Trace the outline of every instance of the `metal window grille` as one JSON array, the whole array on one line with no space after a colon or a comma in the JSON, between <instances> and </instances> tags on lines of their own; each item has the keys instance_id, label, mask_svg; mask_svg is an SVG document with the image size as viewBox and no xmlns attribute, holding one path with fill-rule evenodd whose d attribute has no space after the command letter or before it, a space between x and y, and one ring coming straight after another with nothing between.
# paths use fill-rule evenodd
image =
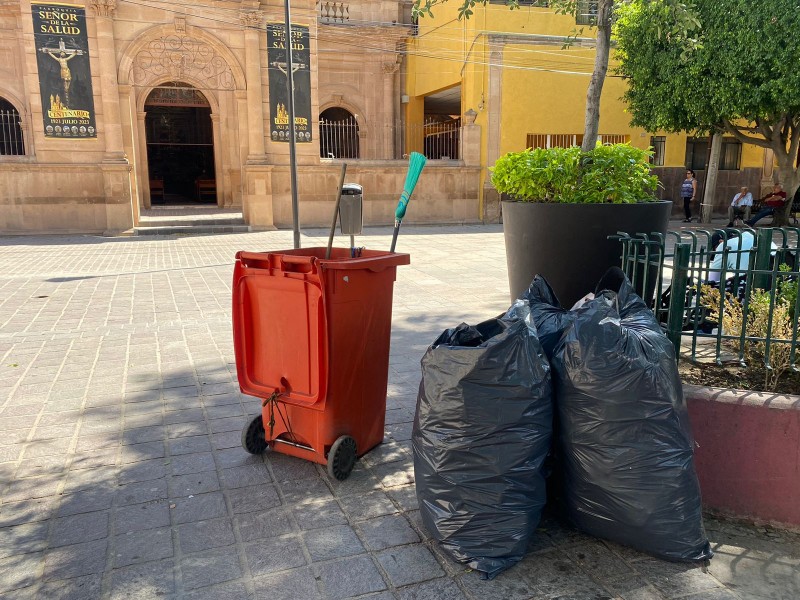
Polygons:
<instances>
[{"instance_id":1,"label":"metal window grille","mask_svg":"<svg viewBox=\"0 0 800 600\"><path fill-rule=\"evenodd\" d=\"M527 134L526 141L526 147L531 149L544 148L566 148L583 145L583 134ZM598 139L603 145L621 143L626 143L630 141L630 136L623 134L601 134Z\"/></svg>"},{"instance_id":2,"label":"metal window grille","mask_svg":"<svg viewBox=\"0 0 800 600\"><path fill-rule=\"evenodd\" d=\"M319 128L320 152L321 158L386 159L405 159L410 151L423 152L428 159L461 160L461 121L457 118L444 121L436 119L427 119L425 123L415 123L409 124L401 120L373 123L360 128L354 116L330 115L320 115Z\"/></svg>"},{"instance_id":3,"label":"metal window grille","mask_svg":"<svg viewBox=\"0 0 800 600\"><path fill-rule=\"evenodd\" d=\"M600 134L599 137L599 142L604 145L617 144L628 143L630 140L630 136L623 134Z\"/></svg>"},{"instance_id":4,"label":"metal window grille","mask_svg":"<svg viewBox=\"0 0 800 600\"><path fill-rule=\"evenodd\" d=\"M686 149L686 167L695 170L705 170L707 167L710 149L710 142L708 138L687 138ZM719 170L736 170L740 169L742 147L740 141L733 139L723 139L723 143L719 165Z\"/></svg>"},{"instance_id":5,"label":"metal window grille","mask_svg":"<svg viewBox=\"0 0 800 600\"><path fill-rule=\"evenodd\" d=\"M25 155L24 140L20 116L17 110L7 101L0 99L0 155Z\"/></svg>"},{"instance_id":6,"label":"metal window grille","mask_svg":"<svg viewBox=\"0 0 800 600\"><path fill-rule=\"evenodd\" d=\"M598 5L598 0L577 0L576 7L576 25L596 25Z\"/></svg>"},{"instance_id":7,"label":"metal window grille","mask_svg":"<svg viewBox=\"0 0 800 600\"><path fill-rule=\"evenodd\" d=\"M320 156L324 158L349 159L401 159L412 150L424 153L428 159L460 160L461 126L460 118L447 121L430 121L426 123L409 125L399 122L391 122L370 124L366 136L359 128L356 118L352 116L341 119L328 119L321 117L319 124ZM416 140L409 147L409 140Z\"/></svg>"},{"instance_id":8,"label":"metal window grille","mask_svg":"<svg viewBox=\"0 0 800 600\"><path fill-rule=\"evenodd\" d=\"M526 147L531 149L548 148L566 148L574 146L578 146L582 144L583 136L580 134L527 134Z\"/></svg>"},{"instance_id":9,"label":"metal window grille","mask_svg":"<svg viewBox=\"0 0 800 600\"><path fill-rule=\"evenodd\" d=\"M424 125L424 150L425 156L429 159L460 159L460 119L453 119L453 120L441 122L437 121L430 121Z\"/></svg>"},{"instance_id":10,"label":"metal window grille","mask_svg":"<svg viewBox=\"0 0 800 600\"><path fill-rule=\"evenodd\" d=\"M650 146L652 149L653 154L650 159L650 163L654 166L664 166L666 136L651 136L650 141Z\"/></svg>"},{"instance_id":11,"label":"metal window grille","mask_svg":"<svg viewBox=\"0 0 800 600\"><path fill-rule=\"evenodd\" d=\"M320 143L320 156L324 158L342 158L355 159L359 158L359 126L354 116L341 120L335 120L320 119L319 131Z\"/></svg>"}]
</instances>

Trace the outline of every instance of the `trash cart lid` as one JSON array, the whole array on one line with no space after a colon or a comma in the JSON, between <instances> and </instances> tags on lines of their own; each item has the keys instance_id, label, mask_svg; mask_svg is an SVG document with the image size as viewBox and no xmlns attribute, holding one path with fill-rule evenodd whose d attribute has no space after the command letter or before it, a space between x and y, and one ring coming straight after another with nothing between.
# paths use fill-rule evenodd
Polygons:
<instances>
[{"instance_id":1,"label":"trash cart lid","mask_svg":"<svg viewBox=\"0 0 800 600\"><path fill-rule=\"evenodd\" d=\"M355 183L345 183L342 187L342 195L357 195L362 194L364 188L360 185Z\"/></svg>"}]
</instances>

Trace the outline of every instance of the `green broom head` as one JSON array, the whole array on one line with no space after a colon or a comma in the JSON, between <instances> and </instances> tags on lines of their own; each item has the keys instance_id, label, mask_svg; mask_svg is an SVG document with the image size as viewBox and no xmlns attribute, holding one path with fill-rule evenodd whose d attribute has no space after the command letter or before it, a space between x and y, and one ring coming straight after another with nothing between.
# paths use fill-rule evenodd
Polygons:
<instances>
[{"instance_id":1,"label":"green broom head","mask_svg":"<svg viewBox=\"0 0 800 600\"><path fill-rule=\"evenodd\" d=\"M406 212L407 206L420 175L426 162L425 156L416 152L412 152L410 157L409 168L402 193L395 213L396 222L400 222L404 217Z\"/></svg>"}]
</instances>

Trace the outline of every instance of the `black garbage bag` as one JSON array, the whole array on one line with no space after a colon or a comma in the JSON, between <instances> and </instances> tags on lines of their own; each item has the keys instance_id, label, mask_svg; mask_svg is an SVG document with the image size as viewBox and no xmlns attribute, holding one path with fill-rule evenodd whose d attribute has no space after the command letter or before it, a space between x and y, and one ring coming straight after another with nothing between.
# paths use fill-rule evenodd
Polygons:
<instances>
[{"instance_id":1,"label":"black garbage bag","mask_svg":"<svg viewBox=\"0 0 800 600\"><path fill-rule=\"evenodd\" d=\"M511 307L510 312L523 317L528 313L535 326L538 337L548 359L552 357L554 347L558 343L566 329L570 326L575 316L575 312L566 310L562 308L553 290L542 276L536 275L530 286Z\"/></svg>"},{"instance_id":2,"label":"black garbage bag","mask_svg":"<svg viewBox=\"0 0 800 600\"><path fill-rule=\"evenodd\" d=\"M480 572L484 578L492 578L521 559L525 553L545 503L545 482L540 470L551 443L553 413L550 369L531 322L508 316L472 326L464 324L444 332L429 348L421 361L422 373L412 437L416 487L422 520L426 528L453 558Z\"/></svg>"},{"instance_id":3,"label":"black garbage bag","mask_svg":"<svg viewBox=\"0 0 800 600\"><path fill-rule=\"evenodd\" d=\"M556 453L563 479L563 499L567 516L575 526L593 536L611 540L666 559L689 561L705 560L713 556L703 526L700 490L693 462L693 440L672 344L664 334L655 318L618 268L604 276L595 298L574 311L565 311L558 307L543 280L535 280L524 296L536 325L548 342L557 336L559 326L563 328L557 342L549 347L557 408Z\"/></svg>"}]
</instances>

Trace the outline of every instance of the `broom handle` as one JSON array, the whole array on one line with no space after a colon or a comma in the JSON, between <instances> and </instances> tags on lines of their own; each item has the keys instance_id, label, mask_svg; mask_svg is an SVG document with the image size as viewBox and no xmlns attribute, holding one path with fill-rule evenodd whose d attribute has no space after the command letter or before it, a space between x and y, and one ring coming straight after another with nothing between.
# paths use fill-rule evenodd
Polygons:
<instances>
[{"instance_id":1,"label":"broom handle","mask_svg":"<svg viewBox=\"0 0 800 600\"><path fill-rule=\"evenodd\" d=\"M400 221L395 221L392 240L390 250L391 253L395 252L395 249L397 241L400 225Z\"/></svg>"},{"instance_id":2,"label":"broom handle","mask_svg":"<svg viewBox=\"0 0 800 600\"><path fill-rule=\"evenodd\" d=\"M330 259L336 224L338 217L340 203L347 165L346 163L343 163L341 173L334 210L326 252L325 259Z\"/></svg>"},{"instance_id":3,"label":"broom handle","mask_svg":"<svg viewBox=\"0 0 800 600\"><path fill-rule=\"evenodd\" d=\"M396 216L390 252L394 252L396 247L397 238L399 233L400 226L419 176L425 164L426 160L424 156L418 153L414 152L410 162L406 180L395 215ZM420 163L416 160L421 159ZM418 162L417 166L413 163Z\"/></svg>"}]
</instances>

